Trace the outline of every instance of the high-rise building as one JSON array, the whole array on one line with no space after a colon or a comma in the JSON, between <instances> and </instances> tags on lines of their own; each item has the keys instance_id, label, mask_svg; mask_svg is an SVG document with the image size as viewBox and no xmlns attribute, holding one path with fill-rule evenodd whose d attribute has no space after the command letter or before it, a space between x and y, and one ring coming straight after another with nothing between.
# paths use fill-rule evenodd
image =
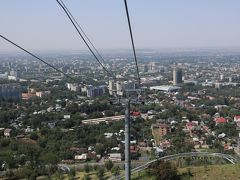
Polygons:
<instances>
[{"instance_id":1,"label":"high-rise building","mask_svg":"<svg viewBox=\"0 0 240 180\"><path fill-rule=\"evenodd\" d=\"M132 93L132 92L136 92L137 86L137 82L135 81L124 81L120 80L120 79L115 82L114 80L110 79L109 81L108 90L109 88L109 93L110 95L114 95L116 94L120 96L128 95Z\"/></svg>"},{"instance_id":2,"label":"high-rise building","mask_svg":"<svg viewBox=\"0 0 240 180\"><path fill-rule=\"evenodd\" d=\"M173 85L177 85L182 83L182 70L176 67L174 67L173 70Z\"/></svg>"},{"instance_id":3,"label":"high-rise building","mask_svg":"<svg viewBox=\"0 0 240 180\"><path fill-rule=\"evenodd\" d=\"M147 65L144 65L143 68L143 72L148 72L148 68L149 69Z\"/></svg>"},{"instance_id":4,"label":"high-rise building","mask_svg":"<svg viewBox=\"0 0 240 180\"><path fill-rule=\"evenodd\" d=\"M117 81L116 86L118 96L119 95L123 95L123 82L121 81Z\"/></svg>"},{"instance_id":5,"label":"high-rise building","mask_svg":"<svg viewBox=\"0 0 240 180\"><path fill-rule=\"evenodd\" d=\"M95 86L89 86L87 89L87 96L90 97L94 97L103 95L106 91L105 90L106 86L99 86L93 87Z\"/></svg>"},{"instance_id":6,"label":"high-rise building","mask_svg":"<svg viewBox=\"0 0 240 180\"><path fill-rule=\"evenodd\" d=\"M78 84L74 83L67 83L67 88L71 91L78 92L79 91L80 93L81 88Z\"/></svg>"},{"instance_id":7,"label":"high-rise building","mask_svg":"<svg viewBox=\"0 0 240 180\"><path fill-rule=\"evenodd\" d=\"M112 95L113 95L113 91L115 90L114 84L114 80L112 79L110 79L109 82L109 94Z\"/></svg>"},{"instance_id":8,"label":"high-rise building","mask_svg":"<svg viewBox=\"0 0 240 180\"><path fill-rule=\"evenodd\" d=\"M166 124L158 123L154 124L151 125L152 133L155 138L157 144L161 144L160 143L164 136L170 133L171 129L170 125Z\"/></svg>"},{"instance_id":9,"label":"high-rise building","mask_svg":"<svg viewBox=\"0 0 240 180\"><path fill-rule=\"evenodd\" d=\"M220 78L221 81L224 80L224 75L222 74L221 73Z\"/></svg>"},{"instance_id":10,"label":"high-rise building","mask_svg":"<svg viewBox=\"0 0 240 180\"><path fill-rule=\"evenodd\" d=\"M14 84L1 84L0 87L0 100L8 100L19 101L21 98L21 89L20 85Z\"/></svg>"},{"instance_id":11,"label":"high-rise building","mask_svg":"<svg viewBox=\"0 0 240 180\"><path fill-rule=\"evenodd\" d=\"M13 76L18 77L18 72L13 70L11 71L10 72L10 76Z\"/></svg>"},{"instance_id":12,"label":"high-rise building","mask_svg":"<svg viewBox=\"0 0 240 180\"><path fill-rule=\"evenodd\" d=\"M150 62L149 67L150 70L153 71L156 69L156 63L154 62Z\"/></svg>"}]
</instances>

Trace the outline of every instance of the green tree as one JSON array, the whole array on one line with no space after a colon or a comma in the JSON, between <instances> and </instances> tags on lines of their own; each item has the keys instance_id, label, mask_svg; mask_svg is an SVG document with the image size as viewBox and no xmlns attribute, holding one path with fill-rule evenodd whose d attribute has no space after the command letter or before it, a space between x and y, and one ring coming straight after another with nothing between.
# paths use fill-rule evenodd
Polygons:
<instances>
[{"instance_id":1,"label":"green tree","mask_svg":"<svg viewBox=\"0 0 240 180\"><path fill-rule=\"evenodd\" d=\"M6 173L6 176L10 179L12 179L14 176L14 174L12 170L8 170Z\"/></svg>"},{"instance_id":2,"label":"green tree","mask_svg":"<svg viewBox=\"0 0 240 180\"><path fill-rule=\"evenodd\" d=\"M111 170L111 172L115 177L120 175L120 170L119 166L114 166Z\"/></svg>"},{"instance_id":3,"label":"green tree","mask_svg":"<svg viewBox=\"0 0 240 180\"><path fill-rule=\"evenodd\" d=\"M112 169L114 165L112 161L111 160L107 160L106 162L105 160L105 164L104 162L105 167L108 171Z\"/></svg>"},{"instance_id":4,"label":"green tree","mask_svg":"<svg viewBox=\"0 0 240 180\"><path fill-rule=\"evenodd\" d=\"M95 152L98 154L102 155L104 153L105 149L104 145L100 143L97 143L95 147Z\"/></svg>"},{"instance_id":5,"label":"green tree","mask_svg":"<svg viewBox=\"0 0 240 180\"><path fill-rule=\"evenodd\" d=\"M16 161L12 155L10 154L8 154L5 159L6 162L9 169L15 168L16 166Z\"/></svg>"},{"instance_id":6,"label":"green tree","mask_svg":"<svg viewBox=\"0 0 240 180\"><path fill-rule=\"evenodd\" d=\"M57 166L53 165L48 165L46 168L46 173L49 179L50 179L53 174L57 171Z\"/></svg>"},{"instance_id":7,"label":"green tree","mask_svg":"<svg viewBox=\"0 0 240 180\"><path fill-rule=\"evenodd\" d=\"M11 142L10 147L12 151L17 151L18 149L18 143L16 142Z\"/></svg>"},{"instance_id":8,"label":"green tree","mask_svg":"<svg viewBox=\"0 0 240 180\"><path fill-rule=\"evenodd\" d=\"M83 180L91 180L90 176L87 174L85 174L83 178Z\"/></svg>"},{"instance_id":9,"label":"green tree","mask_svg":"<svg viewBox=\"0 0 240 180\"><path fill-rule=\"evenodd\" d=\"M97 111L92 113L89 115L90 120L91 119L98 118L102 118L103 116L103 114L101 112Z\"/></svg>"},{"instance_id":10,"label":"green tree","mask_svg":"<svg viewBox=\"0 0 240 180\"><path fill-rule=\"evenodd\" d=\"M58 163L58 159L57 155L51 152L47 152L49 153L44 153L42 154L40 159L45 163L43 164L47 164L56 165Z\"/></svg>"},{"instance_id":11,"label":"green tree","mask_svg":"<svg viewBox=\"0 0 240 180\"><path fill-rule=\"evenodd\" d=\"M88 163L84 165L84 171L87 173L91 172L90 171L90 167Z\"/></svg>"},{"instance_id":12,"label":"green tree","mask_svg":"<svg viewBox=\"0 0 240 180\"><path fill-rule=\"evenodd\" d=\"M38 138L38 136L36 132L34 132L30 134L30 139L35 140L39 139Z\"/></svg>"},{"instance_id":13,"label":"green tree","mask_svg":"<svg viewBox=\"0 0 240 180\"><path fill-rule=\"evenodd\" d=\"M212 135L211 135L207 137L206 142L207 145L212 145L213 144L213 140L216 138Z\"/></svg>"},{"instance_id":14,"label":"green tree","mask_svg":"<svg viewBox=\"0 0 240 180\"><path fill-rule=\"evenodd\" d=\"M0 143L2 147L8 147L10 143L10 140L8 139L2 139Z\"/></svg>"},{"instance_id":15,"label":"green tree","mask_svg":"<svg viewBox=\"0 0 240 180\"><path fill-rule=\"evenodd\" d=\"M97 171L97 176L99 180L103 180L104 178L105 169L103 167L99 167Z\"/></svg>"},{"instance_id":16,"label":"green tree","mask_svg":"<svg viewBox=\"0 0 240 180\"><path fill-rule=\"evenodd\" d=\"M58 170L55 174L57 179L59 180L63 180L64 179L64 175L62 171Z\"/></svg>"},{"instance_id":17,"label":"green tree","mask_svg":"<svg viewBox=\"0 0 240 180\"><path fill-rule=\"evenodd\" d=\"M76 174L76 170L73 168L71 168L68 174L70 180L73 180L75 178Z\"/></svg>"},{"instance_id":18,"label":"green tree","mask_svg":"<svg viewBox=\"0 0 240 180\"><path fill-rule=\"evenodd\" d=\"M158 180L179 180L180 178L177 173L177 169L169 162L162 161L159 161L152 163L147 171L149 175L154 177Z\"/></svg>"},{"instance_id":19,"label":"green tree","mask_svg":"<svg viewBox=\"0 0 240 180\"><path fill-rule=\"evenodd\" d=\"M109 117L110 116L114 116L114 114L115 116L114 111L108 110L105 111L105 116Z\"/></svg>"}]
</instances>

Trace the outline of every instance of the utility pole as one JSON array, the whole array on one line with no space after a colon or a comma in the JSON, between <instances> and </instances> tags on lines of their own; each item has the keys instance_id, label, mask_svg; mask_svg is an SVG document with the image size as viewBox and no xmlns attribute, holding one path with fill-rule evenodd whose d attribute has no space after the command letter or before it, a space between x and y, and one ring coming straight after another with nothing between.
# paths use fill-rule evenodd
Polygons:
<instances>
[{"instance_id":1,"label":"utility pole","mask_svg":"<svg viewBox=\"0 0 240 180\"><path fill-rule=\"evenodd\" d=\"M130 102L129 98L126 102L125 119L125 180L130 180L131 178L130 169L131 169L130 152Z\"/></svg>"}]
</instances>

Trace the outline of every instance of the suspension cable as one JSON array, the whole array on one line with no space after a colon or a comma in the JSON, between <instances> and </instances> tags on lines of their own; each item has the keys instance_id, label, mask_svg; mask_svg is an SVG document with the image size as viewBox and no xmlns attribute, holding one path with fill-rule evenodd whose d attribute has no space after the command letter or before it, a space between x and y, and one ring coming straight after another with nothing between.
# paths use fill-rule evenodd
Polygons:
<instances>
[{"instance_id":1,"label":"suspension cable","mask_svg":"<svg viewBox=\"0 0 240 180\"><path fill-rule=\"evenodd\" d=\"M65 9L64 5L59 2L59 0L56 0L57 2L61 7L69 19L73 25L74 27L77 31L79 35L82 39L86 45L89 50L97 61L101 66L106 73L111 77L115 77L112 73L108 71L106 67L102 64L98 58L89 45L85 39L80 31L77 27L67 10Z\"/></svg>"},{"instance_id":2,"label":"suspension cable","mask_svg":"<svg viewBox=\"0 0 240 180\"><path fill-rule=\"evenodd\" d=\"M124 0L125 8L127 17L129 30L130 34L131 40L133 51L134 57L136 68L137 73L137 77L139 85L140 88L141 86L141 81L139 71L137 58L136 53L134 42L133 37L131 25L129 14L127 2L127 0Z\"/></svg>"}]
</instances>

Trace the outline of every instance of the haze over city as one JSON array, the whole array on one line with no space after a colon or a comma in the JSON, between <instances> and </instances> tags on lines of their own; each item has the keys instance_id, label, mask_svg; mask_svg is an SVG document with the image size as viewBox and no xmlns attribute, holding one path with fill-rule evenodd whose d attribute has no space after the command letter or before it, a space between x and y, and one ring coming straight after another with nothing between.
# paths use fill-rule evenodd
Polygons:
<instances>
[{"instance_id":1,"label":"haze over city","mask_svg":"<svg viewBox=\"0 0 240 180\"><path fill-rule=\"evenodd\" d=\"M141 49L204 48L230 48L239 49L240 45L240 26L239 22L240 16L239 5L240 7L240 1L236 0L226 1L228 0L206 0L196 1L186 0L182 1L174 0L170 1L154 0L149 1L143 0L129 0L130 14L132 18L133 29L136 47L137 49ZM39 51L74 50L81 50L86 49L72 26L55 1L43 0L39 1L15 0L1 2L0 11L1 33L25 47L32 50ZM66 4L90 38L99 49L131 49L125 15L123 10L125 4L119 0L90 0L92 1L84 0L81 1L73 0L65 2ZM0 51L15 51L17 49L0 39Z\"/></svg>"},{"instance_id":2,"label":"haze over city","mask_svg":"<svg viewBox=\"0 0 240 180\"><path fill-rule=\"evenodd\" d=\"M234 180L240 178L240 26L240 0L170 0L166 1L160 0L45 0L38 1L16 0L0 1L0 175L0 179L20 179L39 180L43 179L64 180L113 180L117 179L134 180L182 180L205 179L212 180L221 179Z\"/></svg>"}]
</instances>

